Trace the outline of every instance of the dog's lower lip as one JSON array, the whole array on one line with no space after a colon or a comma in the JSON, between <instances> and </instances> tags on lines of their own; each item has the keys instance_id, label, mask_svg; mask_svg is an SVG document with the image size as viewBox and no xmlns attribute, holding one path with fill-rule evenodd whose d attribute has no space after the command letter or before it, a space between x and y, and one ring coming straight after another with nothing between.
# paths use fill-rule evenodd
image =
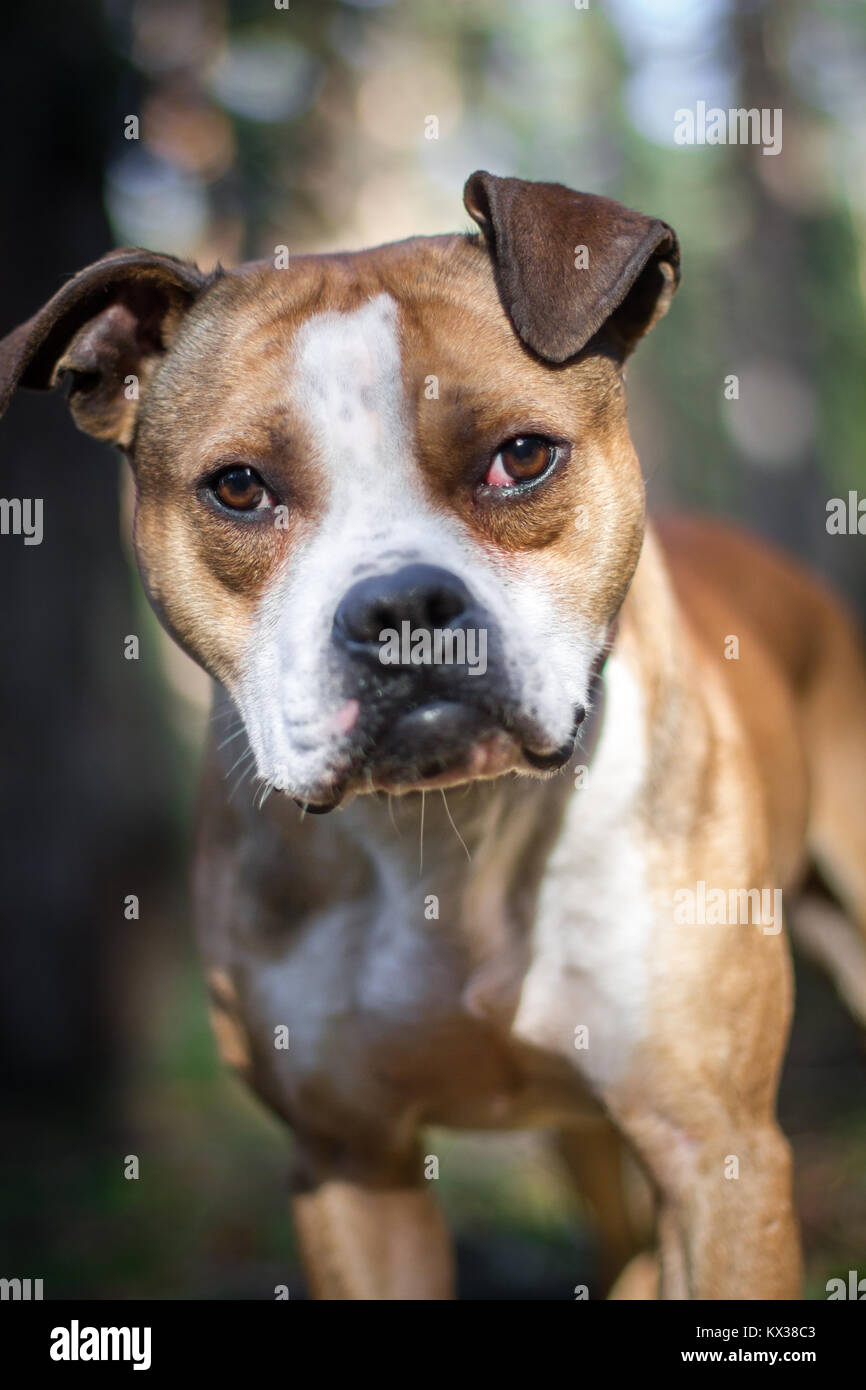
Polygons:
<instances>
[{"instance_id":1,"label":"dog's lower lip","mask_svg":"<svg viewBox=\"0 0 866 1390\"><path fill-rule=\"evenodd\" d=\"M522 751L524 756L531 766L541 771L555 771L564 766L570 759L574 751L574 739L549 753L543 754L537 753L525 746Z\"/></svg>"},{"instance_id":2,"label":"dog's lower lip","mask_svg":"<svg viewBox=\"0 0 866 1390\"><path fill-rule=\"evenodd\" d=\"M293 798L297 806L305 813L313 815L325 815L338 808L342 800L342 792L329 802L323 803L309 802L297 797Z\"/></svg>"},{"instance_id":3,"label":"dog's lower lip","mask_svg":"<svg viewBox=\"0 0 866 1390\"><path fill-rule=\"evenodd\" d=\"M452 757L455 746L462 743L466 747L488 727L489 721L482 711L460 701L432 699L429 703L407 710L399 716L388 730L383 741L383 747L389 753L402 751L403 747L411 758L427 743L430 748L424 760L434 762Z\"/></svg>"},{"instance_id":4,"label":"dog's lower lip","mask_svg":"<svg viewBox=\"0 0 866 1390\"><path fill-rule=\"evenodd\" d=\"M541 771L556 771L565 765L573 755L578 731L585 718L586 712L583 706L577 705L574 712L574 722L570 736L560 747L548 753L538 753L525 745L522 750L524 756L531 766Z\"/></svg>"},{"instance_id":5,"label":"dog's lower lip","mask_svg":"<svg viewBox=\"0 0 866 1390\"><path fill-rule=\"evenodd\" d=\"M404 791L424 787L444 787L490 775L494 762L501 762L505 771L502 742L512 737L493 714L459 700L434 699L422 705L399 712L369 751L366 766L367 785L370 790Z\"/></svg>"}]
</instances>

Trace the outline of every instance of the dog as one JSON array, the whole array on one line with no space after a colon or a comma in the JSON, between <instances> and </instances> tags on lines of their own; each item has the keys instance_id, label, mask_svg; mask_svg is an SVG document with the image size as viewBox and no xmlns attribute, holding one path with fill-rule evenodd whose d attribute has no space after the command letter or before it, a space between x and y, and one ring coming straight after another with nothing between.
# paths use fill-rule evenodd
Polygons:
<instances>
[{"instance_id":1,"label":"dog","mask_svg":"<svg viewBox=\"0 0 866 1390\"><path fill-rule=\"evenodd\" d=\"M135 553L148 596L167 631L215 680L216 730L205 761L195 879L196 915L221 1054L294 1132L293 1213L312 1294L325 1299L443 1299L454 1295L452 1244L433 1200L424 1126L549 1130L598 1222L614 1298L770 1299L800 1296L801 1264L788 1145L775 1120L775 1092L793 1004L789 947L777 905L815 870L832 889L849 925L814 935L853 999L862 999L866 895L866 665L854 624L817 583L768 548L716 522L646 523L643 479L627 426L623 364L667 309L681 277L673 228L603 197L477 171L463 190L473 231L211 273L149 250L117 250L81 272L0 345L0 395L65 382L76 425L123 450L135 474ZM654 1212L649 1236L632 1195L643 1180ZM233 766L256 778L232 796Z\"/></svg>"}]
</instances>

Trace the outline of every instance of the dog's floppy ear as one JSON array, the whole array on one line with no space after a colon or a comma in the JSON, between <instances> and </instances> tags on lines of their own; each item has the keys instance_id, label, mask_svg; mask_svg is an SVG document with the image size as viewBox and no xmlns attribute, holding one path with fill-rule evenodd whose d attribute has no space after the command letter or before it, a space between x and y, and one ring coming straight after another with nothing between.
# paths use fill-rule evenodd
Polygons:
<instances>
[{"instance_id":1,"label":"dog's floppy ear","mask_svg":"<svg viewBox=\"0 0 866 1390\"><path fill-rule=\"evenodd\" d=\"M61 378L70 377L69 405L78 427L98 438L127 446L133 435L139 390L155 357L165 350L178 321L209 279L194 265L168 256L137 249L115 250L68 281L40 312L0 341L0 415L6 410L16 386L50 390Z\"/></svg>"},{"instance_id":2,"label":"dog's floppy ear","mask_svg":"<svg viewBox=\"0 0 866 1390\"><path fill-rule=\"evenodd\" d=\"M665 312L679 280L679 249L676 235L666 223L640 214L609 198L572 191L562 185L504 178L479 170L468 179L464 189L464 205L489 244L501 300L521 340L544 360L560 364L579 352L603 326L614 350L623 357Z\"/></svg>"}]
</instances>

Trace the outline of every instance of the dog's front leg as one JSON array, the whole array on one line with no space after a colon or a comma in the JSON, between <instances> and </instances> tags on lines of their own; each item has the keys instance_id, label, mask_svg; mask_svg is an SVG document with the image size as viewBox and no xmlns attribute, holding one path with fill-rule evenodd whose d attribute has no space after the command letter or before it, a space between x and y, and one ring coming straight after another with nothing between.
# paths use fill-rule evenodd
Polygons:
<instances>
[{"instance_id":1,"label":"dog's front leg","mask_svg":"<svg viewBox=\"0 0 866 1390\"><path fill-rule=\"evenodd\" d=\"M801 1264L792 1204L790 1151L775 1121L775 1096L791 1006L790 962L783 933L765 934L753 924L681 925L644 899L630 903L625 875L595 907L563 893L561 882L539 925L534 957L512 1028L518 1039L566 1055L596 1093L652 1180L657 1199L661 1297L668 1299L766 1299L799 1297ZM724 867L708 881L737 881Z\"/></svg>"},{"instance_id":2,"label":"dog's front leg","mask_svg":"<svg viewBox=\"0 0 866 1390\"><path fill-rule=\"evenodd\" d=\"M799 1244L791 1199L791 1159L788 1144L775 1124L768 1122L747 1132L722 1123L710 1134L698 1139L694 1134L694 1119L645 1110L626 1116L623 1127L641 1152L658 1191L659 1295L666 1299L783 1299L800 1297L801 1270Z\"/></svg>"},{"instance_id":3,"label":"dog's front leg","mask_svg":"<svg viewBox=\"0 0 866 1390\"><path fill-rule=\"evenodd\" d=\"M454 1265L450 1235L427 1187L375 1185L373 1173L368 1181L326 1176L293 1196L293 1213L304 1265L313 1297L328 1300L443 1300L453 1297Z\"/></svg>"},{"instance_id":4,"label":"dog's front leg","mask_svg":"<svg viewBox=\"0 0 866 1390\"><path fill-rule=\"evenodd\" d=\"M657 1189L661 1297L677 1299L771 1299L800 1297L801 1260L792 1200L792 1165L789 1147L775 1120L775 1095L790 1010L790 971L786 945L782 936L763 936L753 927L732 927L725 936L697 938L675 928L658 941L651 1000L655 1029L635 1051L626 1073L602 1086L611 1113L645 1165Z\"/></svg>"}]
</instances>

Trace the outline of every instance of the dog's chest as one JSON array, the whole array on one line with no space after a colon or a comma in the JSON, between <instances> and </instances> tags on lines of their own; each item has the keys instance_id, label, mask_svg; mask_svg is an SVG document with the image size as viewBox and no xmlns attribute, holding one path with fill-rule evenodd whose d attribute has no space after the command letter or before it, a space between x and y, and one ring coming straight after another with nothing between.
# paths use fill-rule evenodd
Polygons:
<instances>
[{"instance_id":1,"label":"dog's chest","mask_svg":"<svg viewBox=\"0 0 866 1390\"><path fill-rule=\"evenodd\" d=\"M251 980L255 1018L286 1021L290 1044L282 1059L275 1053L273 1061L292 1113L318 1128L375 1117L396 1127L409 1120L469 1127L502 1127L553 1123L586 1107L566 1058L515 1038L511 1024L528 966L526 926L518 923L496 895L471 892L474 910L486 918L480 933L478 917L463 931L448 913L449 890L437 892L422 878L415 893L338 907L305 923L283 955L256 969Z\"/></svg>"},{"instance_id":2,"label":"dog's chest","mask_svg":"<svg viewBox=\"0 0 866 1390\"><path fill-rule=\"evenodd\" d=\"M581 1077L600 1087L625 1067L643 1032L651 924L642 857L632 826L632 805L643 773L637 692L629 676L614 666L609 682L607 724L584 786L572 792L572 773L551 783L525 782L442 801L428 797L422 850L419 820L408 801L390 816L386 805L356 804L329 828L315 826L319 844L287 858L259 901L223 899L224 960L242 985L242 1008L271 1097L278 1090L295 1123L342 1125L375 1115L399 1125L406 1118L473 1126L557 1123L586 1104ZM274 1048L278 1028L289 1046Z\"/></svg>"}]
</instances>

